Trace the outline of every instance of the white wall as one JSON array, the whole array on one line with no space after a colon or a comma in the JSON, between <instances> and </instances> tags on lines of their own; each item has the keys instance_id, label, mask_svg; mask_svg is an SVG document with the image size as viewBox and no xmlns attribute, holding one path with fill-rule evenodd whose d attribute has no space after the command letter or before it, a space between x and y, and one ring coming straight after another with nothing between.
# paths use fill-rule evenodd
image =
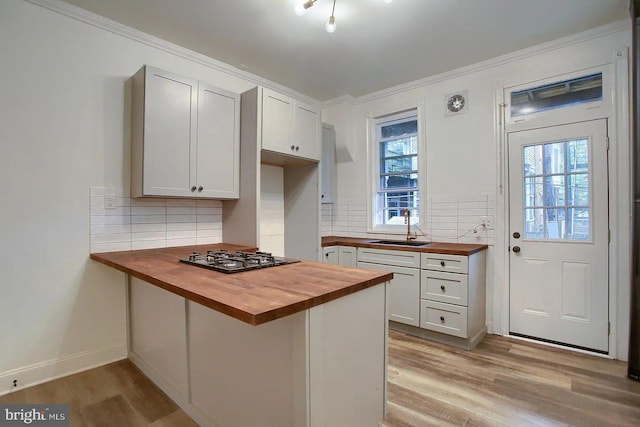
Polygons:
<instances>
[{"instance_id":1,"label":"white wall","mask_svg":"<svg viewBox=\"0 0 640 427\"><path fill-rule=\"evenodd\" d=\"M284 230L285 226L284 197L284 171L282 167L263 164L261 165L260 192L260 234L259 245L261 251L269 252L276 256L285 256Z\"/></svg>"},{"instance_id":2,"label":"white wall","mask_svg":"<svg viewBox=\"0 0 640 427\"><path fill-rule=\"evenodd\" d=\"M10 390L12 380L17 378L19 387L126 356L125 333L125 275L90 260L90 187L119 189L124 204L128 198L130 145L127 103L131 89L126 82L142 65L149 64L240 93L265 80L245 78L242 72L225 72L215 66L215 61L116 25L121 31L111 32L98 27L105 22L61 2L42 2L60 10L71 10L71 16L85 16L84 22L22 0L2 0L0 4L0 78L3 82L0 98L0 195L0 296L0 395ZM170 244L176 239L190 240L198 229L180 230L166 217L164 230L130 230L131 242L138 248L148 236L157 247ZM94 245L107 237L95 237L106 229L94 228ZM200 236L216 239L219 235L213 232ZM103 215L95 205L92 218ZM122 36L121 32L133 34L132 38Z\"/></svg>"},{"instance_id":3,"label":"white wall","mask_svg":"<svg viewBox=\"0 0 640 427\"><path fill-rule=\"evenodd\" d=\"M419 106L424 110L426 167L427 205L427 217L420 220L427 240L465 242L475 241L489 244L487 280L487 318L489 329L499 333L506 332L501 296L504 291L502 256L505 224L503 206L506 200L499 190L500 177L496 89L608 64L618 78L626 74L615 68L617 52L626 52L631 42L630 24L618 23L599 29L420 81L411 83L356 99L337 99L323 110L323 121L335 125L338 157L337 168L337 201L330 207L323 207L323 233L361 237L373 236L367 232L366 216L362 214L368 204L366 171L370 164L367 154L367 119ZM622 210L612 253L616 257L612 265L616 274L614 303L618 316L611 321L616 327L617 336L613 351L618 358L626 359L628 336L628 239L629 225L627 212L629 188L628 154L628 122L625 128L624 119L629 110L624 92L622 97L613 94L615 104L612 128L621 130L612 136L612 144L620 143L613 152L612 165L627 172L618 177L615 170L611 178L622 203L616 206ZM468 90L469 113L445 117L445 95ZM494 219L495 230L470 232L476 225L483 210Z\"/></svg>"}]
</instances>

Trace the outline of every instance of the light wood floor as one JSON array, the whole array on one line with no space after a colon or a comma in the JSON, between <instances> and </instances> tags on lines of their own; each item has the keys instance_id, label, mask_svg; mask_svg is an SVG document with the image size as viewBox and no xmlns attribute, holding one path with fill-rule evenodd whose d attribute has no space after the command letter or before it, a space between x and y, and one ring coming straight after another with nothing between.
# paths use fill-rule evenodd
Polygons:
<instances>
[{"instance_id":1,"label":"light wood floor","mask_svg":"<svg viewBox=\"0 0 640 427\"><path fill-rule=\"evenodd\" d=\"M627 380L625 363L489 335L471 352L426 341L391 331L389 343L388 416L383 425L390 427L457 426L640 426L640 382ZM72 426L162 426L189 427L197 425L128 360L118 362L19 391L0 397L0 403L70 403Z\"/></svg>"}]
</instances>

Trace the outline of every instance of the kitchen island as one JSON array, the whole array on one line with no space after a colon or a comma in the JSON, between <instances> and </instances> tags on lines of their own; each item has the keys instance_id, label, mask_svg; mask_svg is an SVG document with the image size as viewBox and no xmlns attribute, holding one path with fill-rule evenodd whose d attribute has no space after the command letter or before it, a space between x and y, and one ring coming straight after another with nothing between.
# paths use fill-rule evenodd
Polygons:
<instances>
[{"instance_id":1,"label":"kitchen island","mask_svg":"<svg viewBox=\"0 0 640 427\"><path fill-rule=\"evenodd\" d=\"M127 273L129 312L129 358L200 424L224 426L373 426L383 419L385 402L387 326L385 284L393 277L390 273L349 268L307 261L227 275L178 262L193 251L251 249L232 245L211 245L92 254L90 258Z\"/></svg>"}]
</instances>

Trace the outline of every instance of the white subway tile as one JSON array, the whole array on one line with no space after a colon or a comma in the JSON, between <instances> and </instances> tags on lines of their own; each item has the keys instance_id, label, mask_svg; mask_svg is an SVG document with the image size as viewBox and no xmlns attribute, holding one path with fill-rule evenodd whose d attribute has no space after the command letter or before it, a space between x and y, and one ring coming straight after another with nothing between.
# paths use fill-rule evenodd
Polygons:
<instances>
[{"instance_id":1,"label":"white subway tile","mask_svg":"<svg viewBox=\"0 0 640 427\"><path fill-rule=\"evenodd\" d=\"M180 230L178 231L167 231L166 234L166 239L168 240L181 239L185 239L190 238L195 239L197 235L196 230Z\"/></svg>"},{"instance_id":2,"label":"white subway tile","mask_svg":"<svg viewBox=\"0 0 640 427\"><path fill-rule=\"evenodd\" d=\"M195 208L197 205L197 201L193 199L173 199L167 198L164 204L168 207L191 207Z\"/></svg>"},{"instance_id":3,"label":"white subway tile","mask_svg":"<svg viewBox=\"0 0 640 427\"><path fill-rule=\"evenodd\" d=\"M458 196L454 195L435 195L431 197L431 199L433 204L440 203L457 203L458 201Z\"/></svg>"},{"instance_id":4,"label":"white subway tile","mask_svg":"<svg viewBox=\"0 0 640 427\"><path fill-rule=\"evenodd\" d=\"M169 231L177 231L192 230L196 230L198 225L194 222L186 222L184 223L167 223L166 226L166 230Z\"/></svg>"},{"instance_id":5,"label":"white subway tile","mask_svg":"<svg viewBox=\"0 0 640 427\"><path fill-rule=\"evenodd\" d=\"M115 252L116 251L127 251L132 249L131 242L130 241L126 242L101 243L91 243L91 253Z\"/></svg>"},{"instance_id":6,"label":"white subway tile","mask_svg":"<svg viewBox=\"0 0 640 427\"><path fill-rule=\"evenodd\" d=\"M218 215L222 216L222 208L216 207L197 207L196 210L196 214L201 215Z\"/></svg>"},{"instance_id":7,"label":"white subway tile","mask_svg":"<svg viewBox=\"0 0 640 427\"><path fill-rule=\"evenodd\" d=\"M154 240L132 241L131 246L132 250L151 249L162 248L167 247L167 242L164 238L163 240Z\"/></svg>"},{"instance_id":8,"label":"white subway tile","mask_svg":"<svg viewBox=\"0 0 640 427\"><path fill-rule=\"evenodd\" d=\"M167 228L165 223L137 223L131 225L131 232L137 233L142 232L166 232L166 228Z\"/></svg>"},{"instance_id":9,"label":"white subway tile","mask_svg":"<svg viewBox=\"0 0 640 427\"><path fill-rule=\"evenodd\" d=\"M208 229L202 229L196 231L196 237L198 238L203 237L207 237L216 236L221 238L222 236L222 230Z\"/></svg>"},{"instance_id":10,"label":"white subway tile","mask_svg":"<svg viewBox=\"0 0 640 427\"><path fill-rule=\"evenodd\" d=\"M103 196L105 193L105 188L103 187L95 187L91 186L90 189L90 196Z\"/></svg>"},{"instance_id":11,"label":"white subway tile","mask_svg":"<svg viewBox=\"0 0 640 427\"><path fill-rule=\"evenodd\" d=\"M171 214L173 215L167 215L166 219L167 223L193 222L197 222L196 217L196 215L175 215Z\"/></svg>"},{"instance_id":12,"label":"white subway tile","mask_svg":"<svg viewBox=\"0 0 640 427\"><path fill-rule=\"evenodd\" d=\"M131 234L127 232L117 233L95 234L90 236L90 240L92 244L97 243L110 243L127 242L131 240Z\"/></svg>"},{"instance_id":13,"label":"white subway tile","mask_svg":"<svg viewBox=\"0 0 640 427\"><path fill-rule=\"evenodd\" d=\"M131 206L131 215L164 215L166 212L166 208L163 206Z\"/></svg>"},{"instance_id":14,"label":"white subway tile","mask_svg":"<svg viewBox=\"0 0 640 427\"><path fill-rule=\"evenodd\" d=\"M131 239L133 242L147 240L166 240L166 232L150 231L148 232L131 232Z\"/></svg>"},{"instance_id":15,"label":"white subway tile","mask_svg":"<svg viewBox=\"0 0 640 427\"><path fill-rule=\"evenodd\" d=\"M462 195L458 196L458 201L461 202L481 202L486 203L487 199L487 198L486 194L479 194L475 195Z\"/></svg>"},{"instance_id":16,"label":"white subway tile","mask_svg":"<svg viewBox=\"0 0 640 427\"><path fill-rule=\"evenodd\" d=\"M135 215L131 216L131 224L153 223L165 223L166 221L166 216L164 215Z\"/></svg>"},{"instance_id":17,"label":"white subway tile","mask_svg":"<svg viewBox=\"0 0 640 427\"><path fill-rule=\"evenodd\" d=\"M131 223L131 216L107 216L101 215L103 216L91 216L91 225L113 225L122 224L122 225Z\"/></svg>"},{"instance_id":18,"label":"white subway tile","mask_svg":"<svg viewBox=\"0 0 640 427\"><path fill-rule=\"evenodd\" d=\"M101 234L124 233L131 233L131 224L116 224L112 225L108 224L91 224L90 231L91 235Z\"/></svg>"},{"instance_id":19,"label":"white subway tile","mask_svg":"<svg viewBox=\"0 0 640 427\"><path fill-rule=\"evenodd\" d=\"M195 229L198 230L222 230L222 223L220 222L198 222L196 225Z\"/></svg>"},{"instance_id":20,"label":"white subway tile","mask_svg":"<svg viewBox=\"0 0 640 427\"><path fill-rule=\"evenodd\" d=\"M197 209L195 206L191 207L187 206L168 206L167 205L166 210L167 215L173 214L186 215L194 215L197 213Z\"/></svg>"},{"instance_id":21,"label":"white subway tile","mask_svg":"<svg viewBox=\"0 0 640 427\"><path fill-rule=\"evenodd\" d=\"M166 207L166 200L157 198L131 198L131 207Z\"/></svg>"}]
</instances>

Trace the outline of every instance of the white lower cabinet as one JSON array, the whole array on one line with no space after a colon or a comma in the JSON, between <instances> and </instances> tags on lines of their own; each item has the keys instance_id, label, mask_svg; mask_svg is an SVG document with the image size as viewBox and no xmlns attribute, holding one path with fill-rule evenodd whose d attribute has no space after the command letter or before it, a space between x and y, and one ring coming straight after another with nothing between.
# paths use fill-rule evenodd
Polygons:
<instances>
[{"instance_id":1,"label":"white lower cabinet","mask_svg":"<svg viewBox=\"0 0 640 427\"><path fill-rule=\"evenodd\" d=\"M413 252L363 248L357 248L357 267L360 268L385 271L395 273L387 288L388 312L389 320L417 327L420 323L420 254Z\"/></svg>"},{"instance_id":2,"label":"white lower cabinet","mask_svg":"<svg viewBox=\"0 0 640 427\"><path fill-rule=\"evenodd\" d=\"M391 272L395 275L387 287L388 315L392 328L426 338L470 349L480 341L486 332L486 251L482 250L467 256L447 254L368 248L357 248L357 267ZM328 258L335 256L332 251Z\"/></svg>"},{"instance_id":3,"label":"white lower cabinet","mask_svg":"<svg viewBox=\"0 0 640 427\"><path fill-rule=\"evenodd\" d=\"M149 369L162 384L160 388L171 390L173 395L177 395L186 400L188 393L187 350L185 304L185 299L139 279L131 277L129 289L129 319L130 337L129 350L131 359L138 364L143 363L142 369L150 376Z\"/></svg>"},{"instance_id":4,"label":"white lower cabinet","mask_svg":"<svg viewBox=\"0 0 640 427\"><path fill-rule=\"evenodd\" d=\"M421 261L420 328L437 333L426 337L458 345L468 349L472 348L479 342L486 332L486 287L485 283L486 269L486 251L480 251L467 256L431 253L422 253ZM455 337L452 341L446 337Z\"/></svg>"},{"instance_id":5,"label":"white lower cabinet","mask_svg":"<svg viewBox=\"0 0 640 427\"><path fill-rule=\"evenodd\" d=\"M323 262L328 263L350 267L357 267L357 250L355 247L343 246L328 246L323 248Z\"/></svg>"},{"instance_id":6,"label":"white lower cabinet","mask_svg":"<svg viewBox=\"0 0 640 427\"><path fill-rule=\"evenodd\" d=\"M258 426L265 427L331 427L335 426L366 427L378 425L385 417L388 320L386 316L386 284L382 283L298 313L256 326L251 325L130 276L129 307L129 357L143 372L200 425L232 427Z\"/></svg>"}]
</instances>

